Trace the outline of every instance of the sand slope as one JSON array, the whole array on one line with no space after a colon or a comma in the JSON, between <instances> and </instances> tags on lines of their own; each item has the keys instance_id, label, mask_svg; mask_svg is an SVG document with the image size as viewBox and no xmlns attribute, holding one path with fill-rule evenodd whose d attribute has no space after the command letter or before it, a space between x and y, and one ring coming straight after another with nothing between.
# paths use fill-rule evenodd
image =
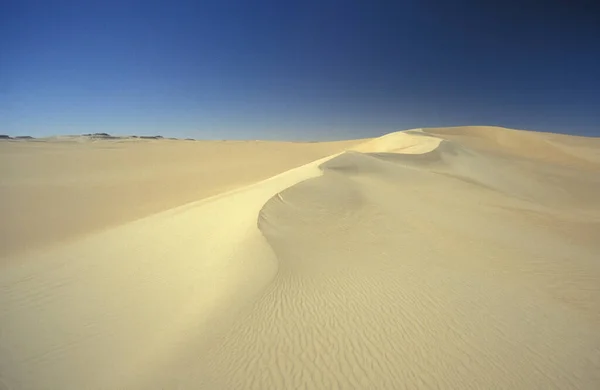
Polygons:
<instances>
[{"instance_id":1,"label":"sand slope","mask_svg":"<svg viewBox=\"0 0 600 390\"><path fill-rule=\"evenodd\" d=\"M317 143L268 142L262 141L189 141L117 139L113 140L91 139L84 137L57 137L26 142L0 142L0 210L6 223L0 224L0 255L12 254L65 241L137 219L158 212L244 186L340 151L361 141Z\"/></svg>"},{"instance_id":2,"label":"sand slope","mask_svg":"<svg viewBox=\"0 0 600 390\"><path fill-rule=\"evenodd\" d=\"M8 389L288 389L304 388L415 389L597 389L600 385L600 199L599 140L492 128L415 129L341 147L351 149L281 174L270 179L38 251L16 253L6 257L0 278L0 381Z\"/></svg>"}]
</instances>

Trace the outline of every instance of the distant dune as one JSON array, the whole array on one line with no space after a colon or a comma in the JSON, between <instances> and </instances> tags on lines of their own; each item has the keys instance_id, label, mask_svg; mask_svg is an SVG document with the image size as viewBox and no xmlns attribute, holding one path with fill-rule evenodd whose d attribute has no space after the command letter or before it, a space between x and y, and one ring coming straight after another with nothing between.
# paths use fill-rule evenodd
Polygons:
<instances>
[{"instance_id":1,"label":"distant dune","mask_svg":"<svg viewBox=\"0 0 600 390\"><path fill-rule=\"evenodd\" d=\"M402 131L374 139L324 143L246 141L122 140L0 142L2 221L0 291L0 389L600 389L600 139L487 127L457 127Z\"/></svg>"}]
</instances>

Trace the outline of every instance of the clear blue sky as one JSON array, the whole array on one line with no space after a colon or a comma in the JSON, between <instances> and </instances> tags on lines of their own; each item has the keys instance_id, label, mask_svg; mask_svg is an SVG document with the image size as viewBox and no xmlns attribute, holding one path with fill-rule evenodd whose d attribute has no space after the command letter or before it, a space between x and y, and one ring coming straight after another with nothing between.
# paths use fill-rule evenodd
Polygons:
<instances>
[{"instance_id":1,"label":"clear blue sky","mask_svg":"<svg viewBox=\"0 0 600 390\"><path fill-rule=\"evenodd\" d=\"M372 136L396 130L418 127L482 124L600 136L600 14L593 2L569 1L451 1L443 0L373 1L331 0L309 1L223 1L0 0L0 133L40 135L104 132L119 134L157 134L195 138L336 139Z\"/></svg>"}]
</instances>

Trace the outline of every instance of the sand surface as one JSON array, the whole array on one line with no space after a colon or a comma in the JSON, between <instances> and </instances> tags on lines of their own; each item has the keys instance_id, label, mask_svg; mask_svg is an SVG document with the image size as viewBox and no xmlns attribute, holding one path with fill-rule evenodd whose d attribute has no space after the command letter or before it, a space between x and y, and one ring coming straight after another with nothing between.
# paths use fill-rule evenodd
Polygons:
<instances>
[{"instance_id":1,"label":"sand surface","mask_svg":"<svg viewBox=\"0 0 600 390\"><path fill-rule=\"evenodd\" d=\"M69 140L0 142L2 227L0 275L0 389L584 389L600 389L600 139L484 127L415 129L370 140L324 143L133 141L104 140L80 142Z\"/></svg>"},{"instance_id":2,"label":"sand surface","mask_svg":"<svg viewBox=\"0 0 600 390\"><path fill-rule=\"evenodd\" d=\"M86 234L128 222L148 215L254 183L290 169L343 150L361 141L317 143L306 144L286 142L240 141L103 140L93 140L83 137L59 137L32 141L0 141L0 209L5 222L0 225L0 256L66 241Z\"/></svg>"}]
</instances>

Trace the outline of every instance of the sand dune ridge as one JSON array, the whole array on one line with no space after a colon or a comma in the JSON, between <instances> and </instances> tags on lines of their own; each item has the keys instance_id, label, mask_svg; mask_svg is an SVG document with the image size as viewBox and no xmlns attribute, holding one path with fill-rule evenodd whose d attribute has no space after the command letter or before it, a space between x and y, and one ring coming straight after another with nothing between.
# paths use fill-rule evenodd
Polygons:
<instances>
[{"instance_id":1,"label":"sand dune ridge","mask_svg":"<svg viewBox=\"0 0 600 390\"><path fill-rule=\"evenodd\" d=\"M6 388L25 389L173 389L359 388L364 389L596 389L600 383L600 242L600 173L594 139L581 139L496 128L416 129L343 145L315 146L327 156L249 185L239 183L228 191L41 250L10 255L0 277L0 377Z\"/></svg>"}]
</instances>

